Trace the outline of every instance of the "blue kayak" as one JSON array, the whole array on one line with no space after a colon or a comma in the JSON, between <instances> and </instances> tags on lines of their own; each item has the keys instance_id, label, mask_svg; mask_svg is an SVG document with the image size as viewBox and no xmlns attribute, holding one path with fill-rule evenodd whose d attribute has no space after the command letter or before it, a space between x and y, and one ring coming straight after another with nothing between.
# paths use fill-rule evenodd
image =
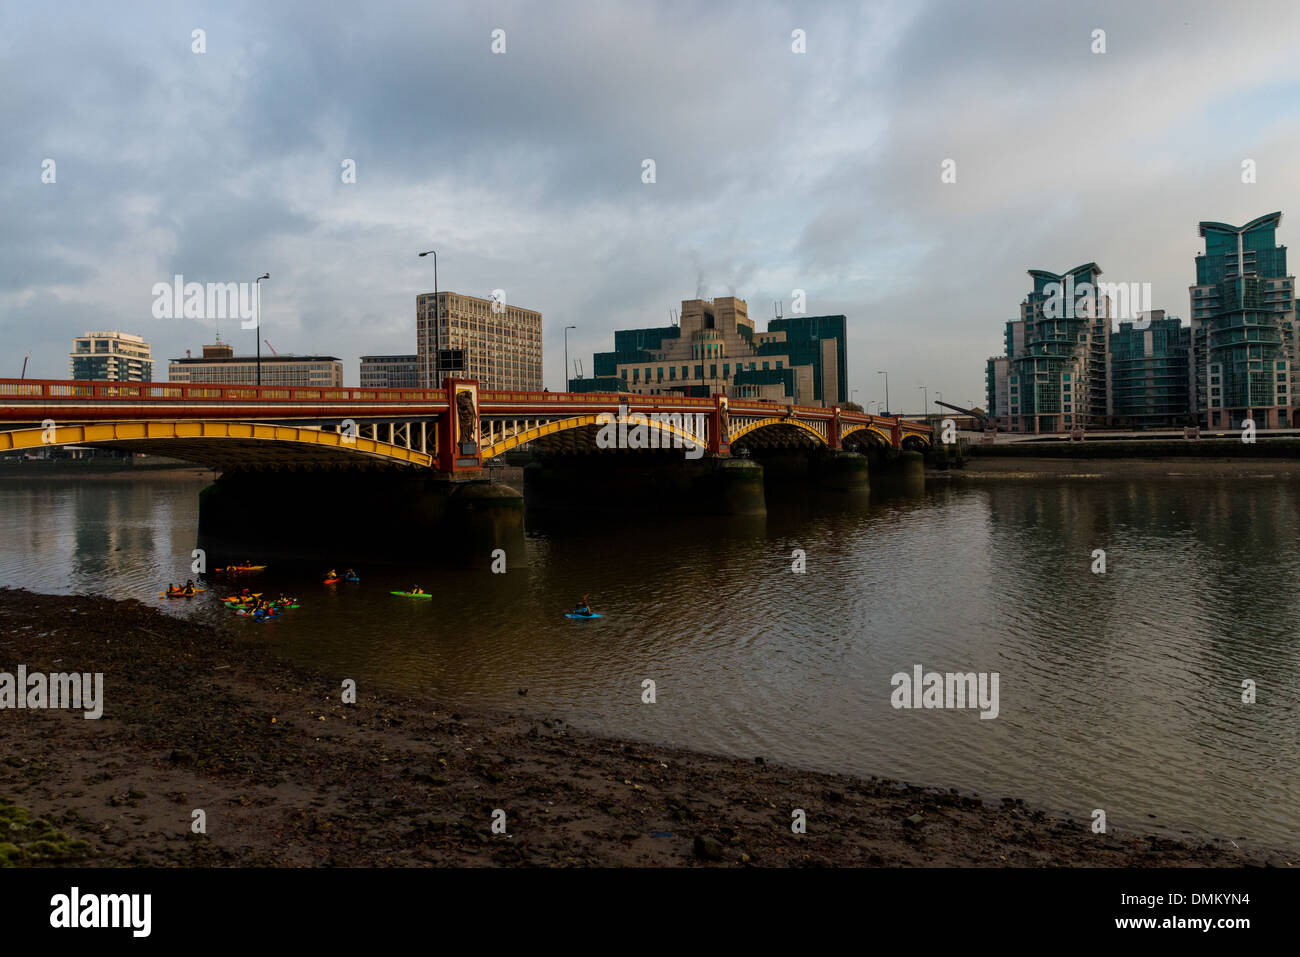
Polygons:
<instances>
[{"instance_id":1,"label":"blue kayak","mask_svg":"<svg viewBox=\"0 0 1300 957\"><path fill-rule=\"evenodd\" d=\"M567 613L564 616L569 619L582 620L598 619L604 617L598 613L583 614Z\"/></svg>"},{"instance_id":2,"label":"blue kayak","mask_svg":"<svg viewBox=\"0 0 1300 957\"><path fill-rule=\"evenodd\" d=\"M277 620L283 616L283 612L279 612L272 614L256 613L244 610L236 610L235 615L247 617L255 621L264 622L262 621Z\"/></svg>"},{"instance_id":3,"label":"blue kayak","mask_svg":"<svg viewBox=\"0 0 1300 957\"><path fill-rule=\"evenodd\" d=\"M353 583L360 583L360 578L356 576L352 576L350 577L344 577L343 580L344 582Z\"/></svg>"}]
</instances>

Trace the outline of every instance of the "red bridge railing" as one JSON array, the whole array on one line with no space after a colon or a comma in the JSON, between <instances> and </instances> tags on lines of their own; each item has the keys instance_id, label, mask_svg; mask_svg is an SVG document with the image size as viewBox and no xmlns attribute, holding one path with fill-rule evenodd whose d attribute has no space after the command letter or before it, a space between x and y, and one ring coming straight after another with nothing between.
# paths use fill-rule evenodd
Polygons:
<instances>
[{"instance_id":1,"label":"red bridge railing","mask_svg":"<svg viewBox=\"0 0 1300 957\"><path fill-rule=\"evenodd\" d=\"M142 383L109 381L0 379L0 398L37 404L42 400L88 400L107 403L197 403L228 404L234 402L308 402L390 406L403 403L447 405L446 389L335 388L171 383ZM533 407L539 411L554 406L616 406L624 403L637 408L692 408L709 411L715 408L715 398L636 394L616 392L566 393L483 390L478 395L481 410L494 413L494 407ZM826 420L835 417L835 408L796 406L763 400L730 398L729 408L733 413L787 415ZM897 419L839 410L842 422L894 425ZM904 421L909 429L931 431L928 425Z\"/></svg>"}]
</instances>

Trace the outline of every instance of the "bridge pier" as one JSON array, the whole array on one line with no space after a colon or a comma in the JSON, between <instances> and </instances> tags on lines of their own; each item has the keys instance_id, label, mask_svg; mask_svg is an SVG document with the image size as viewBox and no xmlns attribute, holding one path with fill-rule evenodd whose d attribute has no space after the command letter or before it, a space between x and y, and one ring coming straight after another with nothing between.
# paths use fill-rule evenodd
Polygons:
<instances>
[{"instance_id":1,"label":"bridge pier","mask_svg":"<svg viewBox=\"0 0 1300 957\"><path fill-rule=\"evenodd\" d=\"M615 511L667 508L676 513L730 515L760 515L765 513L763 468L745 459L705 457L697 460L686 459L680 454L659 454L641 451L629 453L603 452L596 455L540 456L524 468L525 499L528 509L561 509Z\"/></svg>"},{"instance_id":2,"label":"bridge pier","mask_svg":"<svg viewBox=\"0 0 1300 957\"><path fill-rule=\"evenodd\" d=\"M882 455L878 462L873 462L873 472L878 488L889 491L923 491L925 483L925 456L920 452L904 450L905 451L891 451Z\"/></svg>"},{"instance_id":3,"label":"bridge pier","mask_svg":"<svg viewBox=\"0 0 1300 957\"><path fill-rule=\"evenodd\" d=\"M209 568L248 558L258 563L311 562L328 566L401 562L490 566L493 549L505 549L509 568L525 561L522 495L517 490L485 480L455 481L433 473L404 470L298 470L277 472L251 471L227 472L200 493L199 546L208 552Z\"/></svg>"},{"instance_id":4,"label":"bridge pier","mask_svg":"<svg viewBox=\"0 0 1300 957\"><path fill-rule=\"evenodd\" d=\"M867 493L870 487L870 468L867 456L856 452L841 450L817 449L813 450L785 450L777 452L758 452L753 459L762 466L767 487L778 489L785 485L792 486L802 493L814 490L825 490L832 493Z\"/></svg>"}]
</instances>

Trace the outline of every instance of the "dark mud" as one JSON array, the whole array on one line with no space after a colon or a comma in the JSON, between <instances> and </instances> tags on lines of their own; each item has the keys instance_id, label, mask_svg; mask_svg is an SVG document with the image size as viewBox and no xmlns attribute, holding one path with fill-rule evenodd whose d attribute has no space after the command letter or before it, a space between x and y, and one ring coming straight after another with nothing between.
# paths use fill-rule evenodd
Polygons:
<instances>
[{"instance_id":1,"label":"dark mud","mask_svg":"<svg viewBox=\"0 0 1300 957\"><path fill-rule=\"evenodd\" d=\"M970 795L821 773L576 733L559 720L477 711L361 685L355 705L341 703L341 678L305 672L270 653L274 627L233 620L227 629L170 618L141 603L0 590L0 672L104 672L105 705L99 721L68 711L0 710L0 795L11 818L24 809L33 838L0 856L0 864L206 866L1193 866L1287 865L1286 856L1250 857L1229 842L1193 846L1162 838L1092 834L1087 820L1062 820L1009 799L991 806ZM806 811L807 833L791 833L793 809ZM206 815L206 834L191 831L196 808ZM504 811L505 833L493 833L494 811Z\"/></svg>"}]
</instances>

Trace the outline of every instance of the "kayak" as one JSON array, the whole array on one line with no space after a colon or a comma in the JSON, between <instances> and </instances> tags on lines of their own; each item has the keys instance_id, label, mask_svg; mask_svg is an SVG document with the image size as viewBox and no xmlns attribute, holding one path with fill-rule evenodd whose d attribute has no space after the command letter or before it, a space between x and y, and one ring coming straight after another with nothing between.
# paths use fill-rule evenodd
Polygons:
<instances>
[{"instance_id":1,"label":"kayak","mask_svg":"<svg viewBox=\"0 0 1300 957\"><path fill-rule=\"evenodd\" d=\"M361 579L357 576L352 576L350 577L344 577L342 581L349 583L359 583Z\"/></svg>"},{"instance_id":2,"label":"kayak","mask_svg":"<svg viewBox=\"0 0 1300 957\"><path fill-rule=\"evenodd\" d=\"M222 602L229 603L234 602L241 603L246 602L249 597L261 597L262 593L251 593L247 596L234 595L221 599Z\"/></svg>"},{"instance_id":3,"label":"kayak","mask_svg":"<svg viewBox=\"0 0 1300 957\"><path fill-rule=\"evenodd\" d=\"M189 597L206 591L206 589L200 588L194 588L191 592L179 591L174 592L166 591L158 593L160 597L176 598L185 597Z\"/></svg>"},{"instance_id":4,"label":"kayak","mask_svg":"<svg viewBox=\"0 0 1300 957\"><path fill-rule=\"evenodd\" d=\"M236 615L248 617L259 621L280 618L283 613L278 613L270 615L264 614L259 614L245 610L237 610Z\"/></svg>"},{"instance_id":5,"label":"kayak","mask_svg":"<svg viewBox=\"0 0 1300 957\"><path fill-rule=\"evenodd\" d=\"M403 591L394 591L390 591L390 594L398 596L420 599L431 599L433 596L429 593L415 593Z\"/></svg>"},{"instance_id":6,"label":"kayak","mask_svg":"<svg viewBox=\"0 0 1300 957\"><path fill-rule=\"evenodd\" d=\"M567 613L564 616L569 619L582 620L596 619L604 617L598 613L585 614Z\"/></svg>"},{"instance_id":7,"label":"kayak","mask_svg":"<svg viewBox=\"0 0 1300 957\"><path fill-rule=\"evenodd\" d=\"M341 581L341 579L337 577L329 578L323 579L322 584L332 584Z\"/></svg>"},{"instance_id":8,"label":"kayak","mask_svg":"<svg viewBox=\"0 0 1300 957\"><path fill-rule=\"evenodd\" d=\"M267 565L250 565L248 566L227 566L223 568L220 567L215 569L215 573L227 573L232 574L244 572L254 572L266 570Z\"/></svg>"}]
</instances>

